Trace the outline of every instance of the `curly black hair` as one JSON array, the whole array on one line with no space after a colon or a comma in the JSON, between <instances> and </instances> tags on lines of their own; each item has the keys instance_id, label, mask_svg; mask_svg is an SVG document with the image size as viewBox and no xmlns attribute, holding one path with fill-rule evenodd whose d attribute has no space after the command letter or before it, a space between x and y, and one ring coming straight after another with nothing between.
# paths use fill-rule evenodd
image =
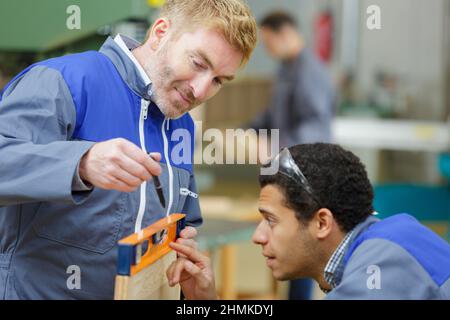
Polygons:
<instances>
[{"instance_id":1,"label":"curly black hair","mask_svg":"<svg viewBox=\"0 0 450 320\"><path fill-rule=\"evenodd\" d=\"M297 185L294 180L283 174L279 173L272 175L259 175L259 181L261 188L271 184L279 187L285 196L286 206L296 212L296 218L306 225L320 208L326 208L330 210L342 231L346 233L350 231L374 212L373 205L374 192L364 166L358 157L339 146L330 144L319 143L300 145L289 148L292 157L308 181L312 189L314 197Z\"/></svg>"}]
</instances>

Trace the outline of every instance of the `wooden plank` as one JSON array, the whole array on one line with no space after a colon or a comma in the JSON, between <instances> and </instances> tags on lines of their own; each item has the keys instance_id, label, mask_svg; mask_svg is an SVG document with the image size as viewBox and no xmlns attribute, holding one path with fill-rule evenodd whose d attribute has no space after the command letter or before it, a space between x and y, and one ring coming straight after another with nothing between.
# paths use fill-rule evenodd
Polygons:
<instances>
[{"instance_id":1,"label":"wooden plank","mask_svg":"<svg viewBox=\"0 0 450 320\"><path fill-rule=\"evenodd\" d=\"M168 283L166 275L166 271L172 262L176 260L176 253L172 251L151 265L135 275L129 277L125 276L116 276L115 300L180 300L180 287L178 286L171 288Z\"/></svg>"},{"instance_id":2,"label":"wooden plank","mask_svg":"<svg viewBox=\"0 0 450 320\"><path fill-rule=\"evenodd\" d=\"M236 278L235 279L236 271L236 247L233 245L226 245L221 250L221 264L222 278L221 285L222 283L221 291L221 295L222 299L227 300L235 300L237 297L235 282Z\"/></svg>"}]
</instances>

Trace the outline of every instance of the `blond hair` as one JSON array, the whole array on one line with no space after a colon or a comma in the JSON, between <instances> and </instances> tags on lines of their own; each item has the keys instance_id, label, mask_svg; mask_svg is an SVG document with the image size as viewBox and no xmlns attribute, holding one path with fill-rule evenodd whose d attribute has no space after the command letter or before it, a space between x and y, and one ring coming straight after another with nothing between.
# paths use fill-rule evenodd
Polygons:
<instances>
[{"instance_id":1,"label":"blond hair","mask_svg":"<svg viewBox=\"0 0 450 320\"><path fill-rule=\"evenodd\" d=\"M219 31L230 44L243 54L243 59L242 64L247 63L257 43L257 23L248 6L240 0L166 0L161 12L161 16L169 19L174 26L179 32L190 31L195 28L201 26L213 29Z\"/></svg>"}]
</instances>

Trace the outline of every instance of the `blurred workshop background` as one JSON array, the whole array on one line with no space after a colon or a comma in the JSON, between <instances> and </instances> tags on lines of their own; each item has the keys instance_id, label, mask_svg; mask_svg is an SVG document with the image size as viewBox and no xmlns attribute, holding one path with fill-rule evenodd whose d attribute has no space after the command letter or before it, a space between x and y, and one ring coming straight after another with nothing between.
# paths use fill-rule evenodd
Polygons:
<instances>
[{"instance_id":1,"label":"blurred workshop background","mask_svg":"<svg viewBox=\"0 0 450 320\"><path fill-rule=\"evenodd\" d=\"M376 210L383 216L403 212L410 212L449 241L450 233L450 0L276 0L247 0L258 20L275 10L283 10L290 13L298 22L307 46L326 68L337 91L336 117L332 124L332 139L356 153L366 165L371 179L376 189ZM142 41L163 0L1 0L0 5L0 89L16 74L33 62L55 56L99 48L107 36L121 33ZM196 170L197 180L201 193L201 203L206 221L199 238L203 249L213 255L218 276L218 286L223 298L237 298L286 299L288 295L288 284L274 282L260 252L260 248L250 243L250 238L258 217L257 207L258 189L257 179L258 165L214 165L198 164ZM267 54L261 42L247 67L241 71L237 80L225 86L221 93L205 105L194 111L193 116L202 123L197 150L199 154L208 143L202 143L202 132L210 128L227 129L240 128L253 119L269 105L279 64ZM81 8L81 29L66 28L68 14L66 10L72 4ZM367 25L368 7L376 4L381 10L381 29L370 30ZM321 292L314 287L312 299L321 299Z\"/></svg>"}]
</instances>

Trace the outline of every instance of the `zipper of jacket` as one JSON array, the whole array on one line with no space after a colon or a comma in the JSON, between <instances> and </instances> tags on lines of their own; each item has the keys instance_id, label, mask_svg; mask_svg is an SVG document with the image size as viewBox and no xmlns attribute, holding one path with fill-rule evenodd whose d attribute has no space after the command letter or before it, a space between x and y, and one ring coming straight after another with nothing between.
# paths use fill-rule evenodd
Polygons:
<instances>
[{"instance_id":1,"label":"zipper of jacket","mask_svg":"<svg viewBox=\"0 0 450 320\"><path fill-rule=\"evenodd\" d=\"M145 144L144 124L147 119L150 102L143 99L141 99L141 109L139 125L139 132L141 148L147 155L146 145ZM135 229L136 233L140 232L142 228L142 223L145 212L146 204L146 196L147 182L144 182L140 188L140 201L138 213L136 220Z\"/></svg>"},{"instance_id":2,"label":"zipper of jacket","mask_svg":"<svg viewBox=\"0 0 450 320\"><path fill-rule=\"evenodd\" d=\"M173 172L169 156L169 150L168 139L166 133L166 131L165 126L167 122L167 128L169 128L169 124L170 120L166 118L163 122L161 130L162 130L162 134L164 143L164 155L166 162L168 170L169 178L169 199L167 209L166 216L169 216L170 214L171 209L173 201Z\"/></svg>"}]
</instances>

